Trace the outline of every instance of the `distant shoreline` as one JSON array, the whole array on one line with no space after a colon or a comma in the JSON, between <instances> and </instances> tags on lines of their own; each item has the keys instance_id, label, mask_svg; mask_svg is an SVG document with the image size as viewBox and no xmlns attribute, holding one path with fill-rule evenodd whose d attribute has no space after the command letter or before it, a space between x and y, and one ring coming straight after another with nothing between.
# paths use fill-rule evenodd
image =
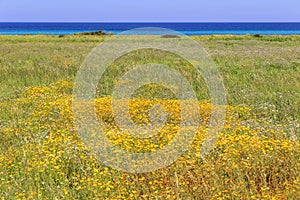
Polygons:
<instances>
[{"instance_id":1,"label":"distant shoreline","mask_svg":"<svg viewBox=\"0 0 300 200\"><path fill-rule=\"evenodd\" d=\"M185 35L245 35L249 34L252 35L256 34L265 35L300 35L300 23L295 22L287 23L280 22L278 23L253 23L249 22L245 23L207 23L174 23L176 22L168 23L153 23L149 22L143 23L93 23L21 23L14 23L0 22L0 35L23 35L27 34L38 35L36 34L45 35L69 35L86 32L95 32L101 30L107 33L118 34L130 30L138 28L151 27L163 28L177 31Z\"/></svg>"},{"instance_id":2,"label":"distant shoreline","mask_svg":"<svg viewBox=\"0 0 300 200\"><path fill-rule=\"evenodd\" d=\"M21 36L19 37L26 36L47 36L52 37L50 36L57 37L63 37L70 36L68 37L77 36L96 36L100 37L103 36L118 35L119 34L114 34L110 32L106 33L107 32L103 31L105 33L101 34L97 34L97 31L93 32L78 32L70 34L43 34L39 33L35 34L26 33L18 34L1 34L0 32L0 36L8 36L6 37L13 36ZM277 37L275 36L282 37L287 37L300 36L300 32L296 34L261 34L257 33L249 34L250 33L244 34L229 34L231 33L225 34L199 34L187 35L183 34L180 36L189 36L202 37L200 36L207 37L211 37L218 36L223 37L221 36L228 37L234 36L239 37L244 37L248 36L259 37ZM147 36L164 36L164 34L140 34L138 35ZM121 35L125 35L127 34L123 34Z\"/></svg>"},{"instance_id":3,"label":"distant shoreline","mask_svg":"<svg viewBox=\"0 0 300 200\"><path fill-rule=\"evenodd\" d=\"M0 43L15 43L22 42L26 43L29 42L44 43L50 42L59 43L63 42L78 43L102 43L106 38L113 37L112 35L87 35L77 34L75 35L0 35ZM272 42L270 41L279 42L286 42L290 41L299 42L300 40L300 34L298 35L198 35L188 36L197 41L212 41L216 40L216 41L220 40L241 41L249 41L251 40ZM173 39L178 36L172 35L160 35L156 37ZM153 35L143 35L144 40L145 39L153 37Z\"/></svg>"},{"instance_id":4,"label":"distant shoreline","mask_svg":"<svg viewBox=\"0 0 300 200\"><path fill-rule=\"evenodd\" d=\"M196 34L198 33L192 34L188 34L182 33L182 35L191 36L213 36L217 35L230 36L243 36L252 35L271 36L296 36L300 35L300 30L299 32L287 33L263 33L259 32L243 33L218 33L220 32L212 33L208 33ZM0 31L0 36L29 36L27 35L36 36L40 35L49 36L59 36L63 35L67 36L78 35L91 35L86 33L92 33L97 31L93 31L91 32L75 32L69 33L63 32L53 33L49 32L45 33L40 32L36 33L25 32L19 33L1 33ZM106 34L107 35L118 35L119 33L108 32L104 31ZM144 35L153 35L151 34L141 34ZM159 34L154 34L157 35L161 35ZM122 34L125 35L127 34Z\"/></svg>"}]
</instances>

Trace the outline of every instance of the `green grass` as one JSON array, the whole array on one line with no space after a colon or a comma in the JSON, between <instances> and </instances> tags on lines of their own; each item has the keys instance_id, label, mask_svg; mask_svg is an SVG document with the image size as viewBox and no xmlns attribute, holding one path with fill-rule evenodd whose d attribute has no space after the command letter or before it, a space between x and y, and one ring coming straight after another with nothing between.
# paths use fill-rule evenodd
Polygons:
<instances>
[{"instance_id":1,"label":"green grass","mask_svg":"<svg viewBox=\"0 0 300 200\"><path fill-rule=\"evenodd\" d=\"M93 48L111 36L68 36L62 37L37 35L39 36L0 36L0 196L4 199L133 199L141 198L148 199L196 199L295 199L299 194L299 177L300 89L300 36L193 36L206 50L218 66L224 82L227 98L227 115L224 128L214 150L208 156L205 162L197 156L207 131L211 108L207 88L201 76L195 72L188 62L168 52L150 49L132 52L119 58L106 70L98 85L96 107L98 118L108 124L108 129L114 127L109 98L116 82L125 72L137 65L148 63L160 63L172 66L186 77L195 91L201 107L201 124L191 147L180 159L168 167L151 173L133 174L115 170L101 163L84 147L74 127L72 108L72 89L76 75L85 58ZM154 102L143 100L157 97L156 101L166 105L175 121L170 120L164 131L149 139L142 140L114 131L106 133L111 140L125 149L139 152L153 151L170 140L174 134L180 110L169 91L155 84L140 88L134 94L142 98L134 102L131 113L136 122L143 124L149 121L146 114Z\"/></svg>"},{"instance_id":2,"label":"green grass","mask_svg":"<svg viewBox=\"0 0 300 200\"><path fill-rule=\"evenodd\" d=\"M299 50L300 40L300 36L266 36L259 38L251 36L194 36L192 38L200 42L208 52L219 67L223 78L227 93L227 100L230 105L238 105L243 104L249 106L264 116L269 117L276 121L295 120L299 118L300 112L299 101L300 103L300 95L299 91L300 85L300 55ZM91 50L109 36L67 36L60 38L57 36L0 36L0 97L5 98L12 95L14 91L21 90L29 86L44 86L60 80L64 80L73 81L79 68L87 55ZM156 61L166 64L172 65L180 69L187 63L168 54L160 52L147 54L145 51L142 57L139 52L130 54L128 57L117 62L118 68L113 68L105 74L107 75L102 81L102 91L109 93L111 88L118 76L126 71L131 64L140 63L146 63ZM196 88L197 94L200 99L207 98L206 86L197 78L198 82L193 84ZM195 80L193 71L185 70L187 77L191 80Z\"/></svg>"}]
</instances>

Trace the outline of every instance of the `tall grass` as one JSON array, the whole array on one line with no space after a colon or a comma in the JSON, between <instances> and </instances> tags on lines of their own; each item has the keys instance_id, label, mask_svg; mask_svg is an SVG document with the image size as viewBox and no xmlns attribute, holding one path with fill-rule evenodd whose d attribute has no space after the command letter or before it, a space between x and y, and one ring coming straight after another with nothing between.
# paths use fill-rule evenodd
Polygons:
<instances>
[{"instance_id":1,"label":"tall grass","mask_svg":"<svg viewBox=\"0 0 300 200\"><path fill-rule=\"evenodd\" d=\"M74 127L71 107L73 83L77 72L84 59L91 50L108 36L67 36L60 38L56 36L0 36L0 196L4 199L149 199L295 199L300 195L299 181L299 161L300 157L299 140L300 124L299 120L300 106L300 36L264 36L259 38L251 36L200 36L192 37L203 45L219 67L224 80L228 100L226 121L222 132L214 150L208 156L206 161L199 157L200 146L206 135L212 106L209 101L207 89L201 76L197 75L187 62L169 53L150 49L133 52L118 59L105 73L99 84L95 106L99 120L108 126L106 134L111 141L127 150L136 152L153 151L170 141L178 128L176 123L170 120L163 131L153 138L142 140L132 137L126 133L118 131L115 125L110 106L110 96L117 79L129 69L139 64L157 62L173 66L191 82L198 98L201 111L201 125L189 150L177 161L168 167L151 173L134 174L118 171L106 166L97 160L82 143ZM139 99L131 103L132 117L139 124L148 123L147 113L151 104L160 103L175 118L180 110L168 91L154 85L139 89L135 94Z\"/></svg>"}]
</instances>

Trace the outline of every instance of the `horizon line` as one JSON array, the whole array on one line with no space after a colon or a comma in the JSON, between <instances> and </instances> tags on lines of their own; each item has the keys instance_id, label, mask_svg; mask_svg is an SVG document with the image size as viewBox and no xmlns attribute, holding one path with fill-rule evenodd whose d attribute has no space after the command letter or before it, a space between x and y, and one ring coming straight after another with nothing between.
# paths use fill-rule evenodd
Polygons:
<instances>
[{"instance_id":1,"label":"horizon line","mask_svg":"<svg viewBox=\"0 0 300 200\"><path fill-rule=\"evenodd\" d=\"M252 21L210 21L212 22L208 21L110 21L112 22L104 21L62 21L0 21L0 23L300 23L300 21L256 21L258 22Z\"/></svg>"}]
</instances>

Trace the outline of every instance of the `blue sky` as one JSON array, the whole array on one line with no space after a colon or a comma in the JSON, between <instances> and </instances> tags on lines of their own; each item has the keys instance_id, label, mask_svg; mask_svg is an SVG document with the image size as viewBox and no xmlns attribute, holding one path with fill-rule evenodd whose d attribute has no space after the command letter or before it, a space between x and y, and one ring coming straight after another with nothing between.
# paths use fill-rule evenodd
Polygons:
<instances>
[{"instance_id":1,"label":"blue sky","mask_svg":"<svg viewBox=\"0 0 300 200\"><path fill-rule=\"evenodd\" d=\"M5 22L300 22L300 0L83 0L0 0L0 21Z\"/></svg>"}]
</instances>

